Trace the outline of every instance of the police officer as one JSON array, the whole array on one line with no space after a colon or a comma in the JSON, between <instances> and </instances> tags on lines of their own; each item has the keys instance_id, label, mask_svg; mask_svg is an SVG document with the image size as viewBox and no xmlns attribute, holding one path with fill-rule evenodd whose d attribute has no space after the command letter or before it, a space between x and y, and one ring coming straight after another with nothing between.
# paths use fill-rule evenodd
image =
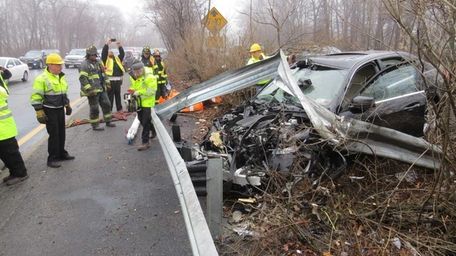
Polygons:
<instances>
[{"instance_id":1,"label":"police officer","mask_svg":"<svg viewBox=\"0 0 456 256\"><path fill-rule=\"evenodd\" d=\"M47 56L46 61L47 66L44 72L35 78L33 86L33 92L31 96L31 103L35 110L38 123L46 124L46 128L49 135L48 142L48 154L47 165L52 168L57 168L61 166L57 161L66 160L72 160L76 158L70 155L65 149L65 115L71 115L72 111L67 95L68 87L65 77L65 75L62 71L62 65L64 62L60 55L53 53Z\"/></svg>"},{"instance_id":2,"label":"police officer","mask_svg":"<svg viewBox=\"0 0 456 256\"><path fill-rule=\"evenodd\" d=\"M10 173L11 174L2 180L8 185L13 185L23 181L29 177L21 155L19 149L15 136L17 136L17 128L11 111L8 106L8 99L9 91L5 80L10 78L12 74L10 71L0 66L1 75L0 76L0 159L4 162Z\"/></svg>"},{"instance_id":3,"label":"police officer","mask_svg":"<svg viewBox=\"0 0 456 256\"><path fill-rule=\"evenodd\" d=\"M157 78L152 72L148 72L144 67L143 63L138 61L132 65L130 75L130 79L131 85L129 91L133 95L138 98L140 108L137 113L141 124L143 126L142 135L142 145L137 149L140 151L146 150L150 147L149 140L149 135L151 131L154 134L156 134L151 122L151 110L155 105L155 96L157 88Z\"/></svg>"},{"instance_id":4,"label":"police officer","mask_svg":"<svg viewBox=\"0 0 456 256\"><path fill-rule=\"evenodd\" d=\"M168 82L168 78L165 64L161 57L160 51L158 49L154 49L153 55L154 61L154 68L153 66L154 73L157 77L157 87L156 100L156 104L158 104L158 101L160 97L166 97L167 95L167 90L166 86Z\"/></svg>"},{"instance_id":5,"label":"police officer","mask_svg":"<svg viewBox=\"0 0 456 256\"><path fill-rule=\"evenodd\" d=\"M105 73L104 67L101 61L97 60L97 49L95 46L91 46L86 49L86 58L82 63L80 69L80 75L79 79L81 86L81 96L87 96L90 109L90 117L89 121L92 125L92 129L96 131L104 130L104 128L99 125L100 121L99 116L99 105L101 106L103 114L104 120L106 122L106 126L111 127L117 126L112 122L111 105L106 91L110 85L109 86L109 81Z\"/></svg>"}]
</instances>

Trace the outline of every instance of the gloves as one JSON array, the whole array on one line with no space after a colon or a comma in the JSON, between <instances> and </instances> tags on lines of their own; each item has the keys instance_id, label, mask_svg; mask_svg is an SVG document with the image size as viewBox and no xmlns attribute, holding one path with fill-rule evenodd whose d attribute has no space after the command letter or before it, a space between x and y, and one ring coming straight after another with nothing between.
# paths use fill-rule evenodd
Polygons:
<instances>
[{"instance_id":1,"label":"gloves","mask_svg":"<svg viewBox=\"0 0 456 256\"><path fill-rule=\"evenodd\" d=\"M70 105L66 105L65 108L65 114L68 116L72 114L72 109Z\"/></svg>"},{"instance_id":2,"label":"gloves","mask_svg":"<svg viewBox=\"0 0 456 256\"><path fill-rule=\"evenodd\" d=\"M130 88L130 89L127 90L128 93L132 95L134 94L135 90Z\"/></svg>"},{"instance_id":3,"label":"gloves","mask_svg":"<svg viewBox=\"0 0 456 256\"><path fill-rule=\"evenodd\" d=\"M42 124L45 124L47 119L47 118L43 109L39 109L41 110L36 110L36 117L38 122Z\"/></svg>"}]
</instances>

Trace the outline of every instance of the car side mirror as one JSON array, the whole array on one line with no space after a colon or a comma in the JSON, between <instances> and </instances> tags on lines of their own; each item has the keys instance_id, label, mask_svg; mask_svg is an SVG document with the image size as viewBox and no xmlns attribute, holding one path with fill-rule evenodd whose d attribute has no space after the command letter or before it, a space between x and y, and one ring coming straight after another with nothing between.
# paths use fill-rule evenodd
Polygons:
<instances>
[{"instance_id":1,"label":"car side mirror","mask_svg":"<svg viewBox=\"0 0 456 256\"><path fill-rule=\"evenodd\" d=\"M351 103L349 106L349 108L350 112L355 113L362 113L375 106L375 100L373 97L363 96L358 96L354 98L353 98Z\"/></svg>"},{"instance_id":2,"label":"car side mirror","mask_svg":"<svg viewBox=\"0 0 456 256\"><path fill-rule=\"evenodd\" d=\"M8 64L7 67L8 68L12 68L14 66L12 64Z\"/></svg>"}]
</instances>

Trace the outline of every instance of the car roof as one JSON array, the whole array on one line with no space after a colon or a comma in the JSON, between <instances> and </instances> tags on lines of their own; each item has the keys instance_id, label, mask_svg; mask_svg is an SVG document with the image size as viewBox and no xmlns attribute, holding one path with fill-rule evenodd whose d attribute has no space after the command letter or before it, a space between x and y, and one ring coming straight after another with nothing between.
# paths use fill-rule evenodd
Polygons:
<instances>
[{"instance_id":1,"label":"car roof","mask_svg":"<svg viewBox=\"0 0 456 256\"><path fill-rule=\"evenodd\" d=\"M355 52L345 52L325 55L315 56L307 56L306 58L311 59L312 63L325 66L343 69L349 69L359 63L363 63L368 62L372 60L393 57L401 56L405 58L409 58L412 56L406 52L390 51L359 51Z\"/></svg>"}]
</instances>

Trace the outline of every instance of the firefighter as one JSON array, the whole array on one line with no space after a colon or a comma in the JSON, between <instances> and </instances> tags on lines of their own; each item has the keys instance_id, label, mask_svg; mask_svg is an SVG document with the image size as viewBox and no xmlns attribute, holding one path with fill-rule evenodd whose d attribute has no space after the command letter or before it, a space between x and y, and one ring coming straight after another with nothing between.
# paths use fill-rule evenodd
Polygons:
<instances>
[{"instance_id":1,"label":"firefighter","mask_svg":"<svg viewBox=\"0 0 456 256\"><path fill-rule=\"evenodd\" d=\"M264 55L264 54L261 47L258 43L253 43L255 44L252 44L249 51L251 56L247 63L247 65L249 65L263 60L269 58ZM257 83L256 86L256 90L257 92L261 90L264 86L264 85L268 84L271 80L267 79L266 80L262 80Z\"/></svg>"},{"instance_id":2,"label":"firefighter","mask_svg":"<svg viewBox=\"0 0 456 256\"><path fill-rule=\"evenodd\" d=\"M141 62L143 63L146 68L153 68L154 64L154 59L151 55L151 51L149 46L144 46L142 52L141 58Z\"/></svg>"},{"instance_id":3,"label":"firefighter","mask_svg":"<svg viewBox=\"0 0 456 256\"><path fill-rule=\"evenodd\" d=\"M72 111L67 95L68 89L68 85L65 78L65 75L62 71L62 66L64 62L60 55L53 53L47 56L46 61L47 68L40 75L35 78L33 85L33 92L31 96L31 103L35 110L38 122L45 125L49 135L48 142L48 152L47 165L52 168L57 168L62 165L57 161L76 159L65 150L65 115L71 115Z\"/></svg>"},{"instance_id":4,"label":"firefighter","mask_svg":"<svg viewBox=\"0 0 456 256\"><path fill-rule=\"evenodd\" d=\"M139 110L137 112L139 121L143 127L142 134L142 145L138 147L138 151L147 150L150 146L149 142L150 136L149 138L151 132L155 138L155 130L151 122L151 110L155 104L155 96L157 88L157 78L152 72L148 72L144 67L144 63L137 61L132 66L130 74L131 88L130 86L129 92L138 99L138 106Z\"/></svg>"},{"instance_id":5,"label":"firefighter","mask_svg":"<svg viewBox=\"0 0 456 256\"><path fill-rule=\"evenodd\" d=\"M121 87L123 79L123 75L125 71L122 62L125 55L124 50L120 42L113 39L108 39L102 50L101 59L106 69L105 73L108 77L110 82L111 88L108 92L108 97L110 101L111 105L111 112L115 100L117 112L122 111L121 94ZM115 56L112 50L109 50L109 45L114 42L116 42L119 52L118 56Z\"/></svg>"},{"instance_id":6,"label":"firefighter","mask_svg":"<svg viewBox=\"0 0 456 256\"><path fill-rule=\"evenodd\" d=\"M9 91L5 80L10 78L12 75L10 71L1 66L0 67L0 138L0 158L9 170L9 175L2 180L7 185L13 185L21 182L25 180L29 177L22 157L19 151L19 147L15 137L18 134L16 124L11 111L8 106L8 99Z\"/></svg>"},{"instance_id":7,"label":"firefighter","mask_svg":"<svg viewBox=\"0 0 456 256\"><path fill-rule=\"evenodd\" d=\"M107 127L115 127L116 125L112 122L111 105L106 91L110 88L109 80L105 73L103 64L97 58L97 49L95 46L91 46L86 49L86 59L81 63L79 80L81 85L81 96L87 96L90 109L90 117L89 121L91 124L93 130L98 131L104 130L104 128L99 125L100 121L99 116L99 105L100 105L103 113L103 117Z\"/></svg>"},{"instance_id":8,"label":"firefighter","mask_svg":"<svg viewBox=\"0 0 456 256\"><path fill-rule=\"evenodd\" d=\"M167 94L167 90L166 86L168 82L168 78L165 64L161 57L160 51L158 49L154 49L153 57L154 59L154 68L153 66L154 73L157 77L157 88L156 99L156 103L157 105L160 97L166 98Z\"/></svg>"}]
</instances>

